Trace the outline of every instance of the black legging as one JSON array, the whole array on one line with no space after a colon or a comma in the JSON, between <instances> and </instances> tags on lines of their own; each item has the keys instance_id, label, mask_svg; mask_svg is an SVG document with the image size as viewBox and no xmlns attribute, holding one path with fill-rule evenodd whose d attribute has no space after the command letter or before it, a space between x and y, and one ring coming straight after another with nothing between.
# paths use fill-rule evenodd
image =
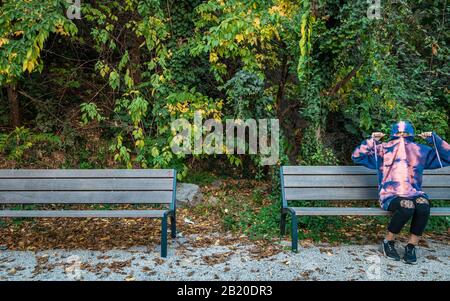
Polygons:
<instances>
[{"instance_id":1,"label":"black legging","mask_svg":"<svg viewBox=\"0 0 450 301\"><path fill-rule=\"evenodd\" d=\"M397 198L391 201L388 210L393 212L392 218L388 227L388 229L391 233L398 234L406 223L412 218L410 230L410 233L415 234L413 235L421 236L427 224L429 218L430 212L430 207L429 202L426 198L422 197L417 197L419 198L411 199Z\"/></svg>"}]
</instances>

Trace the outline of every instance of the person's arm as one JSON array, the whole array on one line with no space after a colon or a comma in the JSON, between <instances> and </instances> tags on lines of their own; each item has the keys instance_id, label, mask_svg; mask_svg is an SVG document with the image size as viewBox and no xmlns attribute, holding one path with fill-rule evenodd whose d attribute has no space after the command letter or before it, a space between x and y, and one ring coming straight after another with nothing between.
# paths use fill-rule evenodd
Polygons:
<instances>
[{"instance_id":1,"label":"person's arm","mask_svg":"<svg viewBox=\"0 0 450 301\"><path fill-rule=\"evenodd\" d=\"M429 143L434 146L434 149L428 153L426 160L425 167L427 169L434 169L443 167L450 166L450 144L445 141L434 132L426 132L428 133L423 133L419 135L423 138Z\"/></svg>"},{"instance_id":2,"label":"person's arm","mask_svg":"<svg viewBox=\"0 0 450 301\"><path fill-rule=\"evenodd\" d=\"M362 165L368 168L372 169L376 169L378 165L381 158L379 155L379 151L375 155L375 149L377 145L382 144L378 140L385 135L376 135L379 133L374 133L370 139L365 140L356 148L352 154L352 159L355 164Z\"/></svg>"}]
</instances>

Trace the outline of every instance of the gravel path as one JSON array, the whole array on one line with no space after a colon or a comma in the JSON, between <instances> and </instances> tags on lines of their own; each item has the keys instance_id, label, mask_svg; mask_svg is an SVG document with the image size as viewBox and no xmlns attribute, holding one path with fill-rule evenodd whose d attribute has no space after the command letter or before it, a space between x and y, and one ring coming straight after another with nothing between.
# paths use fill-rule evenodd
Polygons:
<instances>
[{"instance_id":1,"label":"gravel path","mask_svg":"<svg viewBox=\"0 0 450 301\"><path fill-rule=\"evenodd\" d=\"M106 252L82 250L51 250L39 252L11 251L0 251L0 280L206 280L446 280L450 280L450 244L428 240L428 247L419 247L418 254L420 258L419 264L415 266L389 261L380 255L378 245L332 247L325 245L317 245L300 248L297 254L286 251L273 256L261 259L256 259L251 251L252 245L211 246L202 248L191 247L188 239L180 238L169 245L169 258L160 259L158 247L148 252L145 246L127 250L111 250ZM288 245L288 241L282 243Z\"/></svg>"}]
</instances>

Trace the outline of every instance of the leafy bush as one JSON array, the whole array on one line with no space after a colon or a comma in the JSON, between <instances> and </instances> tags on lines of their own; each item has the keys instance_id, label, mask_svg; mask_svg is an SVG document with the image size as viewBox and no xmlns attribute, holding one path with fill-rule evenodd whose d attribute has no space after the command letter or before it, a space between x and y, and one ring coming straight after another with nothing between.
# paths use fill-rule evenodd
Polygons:
<instances>
[{"instance_id":1,"label":"leafy bush","mask_svg":"<svg viewBox=\"0 0 450 301\"><path fill-rule=\"evenodd\" d=\"M14 160L20 162L23 158L25 152L38 144L44 143L48 143L52 146L61 146L61 141L59 137L52 134L42 133L32 133L30 130L23 127L20 127L8 134L0 134L0 154L5 154L9 160Z\"/></svg>"}]
</instances>

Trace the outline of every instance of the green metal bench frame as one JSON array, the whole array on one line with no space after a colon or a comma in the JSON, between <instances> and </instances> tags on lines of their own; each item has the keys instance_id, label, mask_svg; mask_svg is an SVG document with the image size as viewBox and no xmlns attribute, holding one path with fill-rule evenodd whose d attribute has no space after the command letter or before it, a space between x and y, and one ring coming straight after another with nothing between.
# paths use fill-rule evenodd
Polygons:
<instances>
[{"instance_id":1,"label":"green metal bench frame","mask_svg":"<svg viewBox=\"0 0 450 301\"><path fill-rule=\"evenodd\" d=\"M378 200L376 171L360 166L281 166L280 170L282 205L281 211L280 230L281 235L285 235L286 229L286 216L291 215L291 228L292 250L297 253L298 247L298 216L335 216L340 215L371 216L390 215L391 213L380 208L366 207L358 208L350 207L290 207L287 202L299 200ZM431 200L450 200L450 167L424 171L423 188ZM431 216L450 216L450 207L431 208Z\"/></svg>"}]
</instances>

